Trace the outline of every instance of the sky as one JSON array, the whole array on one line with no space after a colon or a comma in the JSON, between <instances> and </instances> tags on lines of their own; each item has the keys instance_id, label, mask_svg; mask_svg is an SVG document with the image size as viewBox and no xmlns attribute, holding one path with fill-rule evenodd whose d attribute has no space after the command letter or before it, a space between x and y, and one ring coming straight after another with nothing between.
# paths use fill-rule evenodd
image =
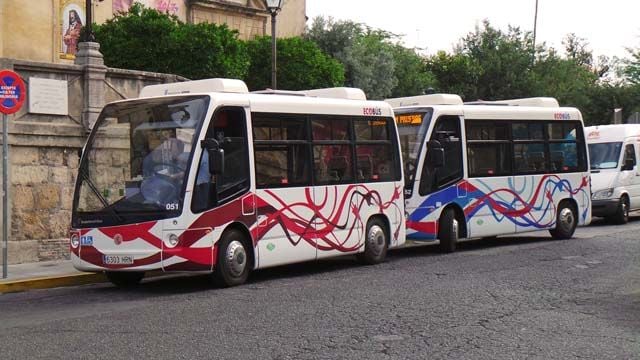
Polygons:
<instances>
[{"instance_id":1,"label":"sky","mask_svg":"<svg viewBox=\"0 0 640 360\"><path fill-rule=\"evenodd\" d=\"M376 0L306 0L306 10L310 25L313 18L320 15L341 20L351 20L402 35L403 43L409 47L424 48L427 54L432 54L440 50L452 51L454 45L484 20L488 19L493 26L506 31L509 25L521 27L520 29L533 31L536 0L394 0L390 1ZM567 34L574 33L579 37L586 39L595 56L604 55L609 56L628 57L625 47L640 48L640 0L538 0L538 13L536 43L544 43L559 50L563 50L562 41Z\"/></svg>"}]
</instances>

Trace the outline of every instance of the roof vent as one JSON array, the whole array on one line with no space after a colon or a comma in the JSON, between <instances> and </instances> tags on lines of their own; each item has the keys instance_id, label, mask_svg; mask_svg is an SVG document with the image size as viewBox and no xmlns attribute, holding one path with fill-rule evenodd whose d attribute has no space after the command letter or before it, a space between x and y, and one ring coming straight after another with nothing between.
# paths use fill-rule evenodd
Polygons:
<instances>
[{"instance_id":1,"label":"roof vent","mask_svg":"<svg viewBox=\"0 0 640 360\"><path fill-rule=\"evenodd\" d=\"M145 86L141 91L139 97L146 97L195 93L221 92L234 93L248 93L248 89L246 85L242 80L218 78L214 78L212 79L206 79L190 81L153 85Z\"/></svg>"},{"instance_id":2,"label":"roof vent","mask_svg":"<svg viewBox=\"0 0 640 360\"><path fill-rule=\"evenodd\" d=\"M365 94L362 90L358 88L342 87L336 87L332 88L327 88L307 90L300 91L308 96L327 98L345 99L352 100L367 100Z\"/></svg>"},{"instance_id":3,"label":"roof vent","mask_svg":"<svg viewBox=\"0 0 640 360\"><path fill-rule=\"evenodd\" d=\"M412 106L433 105L462 105L463 103L461 97L457 95L453 94L430 94L428 95L423 95L408 97L385 99L385 101L394 107Z\"/></svg>"},{"instance_id":4,"label":"roof vent","mask_svg":"<svg viewBox=\"0 0 640 360\"><path fill-rule=\"evenodd\" d=\"M555 98L549 97L531 97L533 98L511 99L507 100L489 101L478 101L466 103L464 104L473 105L500 105L515 106L538 107L556 108L560 106L558 102Z\"/></svg>"}]
</instances>

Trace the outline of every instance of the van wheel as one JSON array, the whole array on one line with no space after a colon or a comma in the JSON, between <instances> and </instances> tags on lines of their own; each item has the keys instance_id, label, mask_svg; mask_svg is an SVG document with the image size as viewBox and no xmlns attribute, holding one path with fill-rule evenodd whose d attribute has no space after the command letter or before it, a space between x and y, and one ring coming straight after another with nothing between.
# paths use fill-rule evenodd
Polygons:
<instances>
[{"instance_id":1,"label":"van wheel","mask_svg":"<svg viewBox=\"0 0 640 360\"><path fill-rule=\"evenodd\" d=\"M459 237L459 224L458 220L455 215L455 211L451 208L447 208L449 209L445 209L440 218L439 227L439 232L438 237L440 241L439 248L441 252L446 253L451 253L456 251L457 244Z\"/></svg>"},{"instance_id":2,"label":"van wheel","mask_svg":"<svg viewBox=\"0 0 640 360\"><path fill-rule=\"evenodd\" d=\"M574 207L570 203L566 202L562 202L556 216L556 224L555 228L549 231L553 238L559 240L568 239L572 237L576 229L578 220L577 213Z\"/></svg>"},{"instance_id":3,"label":"van wheel","mask_svg":"<svg viewBox=\"0 0 640 360\"><path fill-rule=\"evenodd\" d=\"M225 232L222 236L219 243L217 257L217 261L214 272L212 275L214 281L218 286L227 287L243 284L248 278L250 270L250 262L244 234L238 230L232 229Z\"/></svg>"},{"instance_id":4,"label":"van wheel","mask_svg":"<svg viewBox=\"0 0 640 360\"><path fill-rule=\"evenodd\" d=\"M626 224L629 219L629 200L626 196L622 196L620 200L617 207L615 214L607 218L608 221L615 224Z\"/></svg>"},{"instance_id":5,"label":"van wheel","mask_svg":"<svg viewBox=\"0 0 640 360\"><path fill-rule=\"evenodd\" d=\"M364 252L357 254L358 259L361 263L370 265L383 262L386 256L389 240L388 234L384 222L378 218L369 219L367 226L364 248Z\"/></svg>"},{"instance_id":6,"label":"van wheel","mask_svg":"<svg viewBox=\"0 0 640 360\"><path fill-rule=\"evenodd\" d=\"M132 288L138 285L144 276L145 272L118 272L106 271L105 274L107 278L111 283L120 288Z\"/></svg>"}]
</instances>

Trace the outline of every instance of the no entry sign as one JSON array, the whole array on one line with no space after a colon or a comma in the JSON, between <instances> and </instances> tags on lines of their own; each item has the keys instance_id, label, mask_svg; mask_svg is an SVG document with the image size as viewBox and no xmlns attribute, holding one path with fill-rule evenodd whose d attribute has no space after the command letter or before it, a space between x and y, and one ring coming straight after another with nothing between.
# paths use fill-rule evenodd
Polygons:
<instances>
[{"instance_id":1,"label":"no entry sign","mask_svg":"<svg viewBox=\"0 0 640 360\"><path fill-rule=\"evenodd\" d=\"M24 83L18 74L9 70L0 70L0 113L7 114L12 114L18 111L23 104L26 98L26 88Z\"/></svg>"}]
</instances>

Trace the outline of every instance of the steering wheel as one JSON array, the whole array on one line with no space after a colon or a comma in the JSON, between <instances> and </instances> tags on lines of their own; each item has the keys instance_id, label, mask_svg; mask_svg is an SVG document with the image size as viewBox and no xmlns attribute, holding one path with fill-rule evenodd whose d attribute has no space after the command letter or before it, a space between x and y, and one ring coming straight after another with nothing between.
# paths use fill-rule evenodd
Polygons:
<instances>
[{"instance_id":1,"label":"steering wheel","mask_svg":"<svg viewBox=\"0 0 640 360\"><path fill-rule=\"evenodd\" d=\"M179 191L178 185L169 177L160 175L162 176L155 176L149 177L143 180L140 186L140 191L145 200L159 206L163 206L169 203L177 200Z\"/></svg>"},{"instance_id":2,"label":"steering wheel","mask_svg":"<svg viewBox=\"0 0 640 360\"><path fill-rule=\"evenodd\" d=\"M163 176L167 176L172 174L176 174L182 172L184 172L186 169L174 163L158 163L160 164L155 164L153 167L153 173L157 175ZM167 174L160 173L164 170L165 170L166 168L168 172ZM171 171L168 170L169 169L171 169Z\"/></svg>"}]
</instances>

